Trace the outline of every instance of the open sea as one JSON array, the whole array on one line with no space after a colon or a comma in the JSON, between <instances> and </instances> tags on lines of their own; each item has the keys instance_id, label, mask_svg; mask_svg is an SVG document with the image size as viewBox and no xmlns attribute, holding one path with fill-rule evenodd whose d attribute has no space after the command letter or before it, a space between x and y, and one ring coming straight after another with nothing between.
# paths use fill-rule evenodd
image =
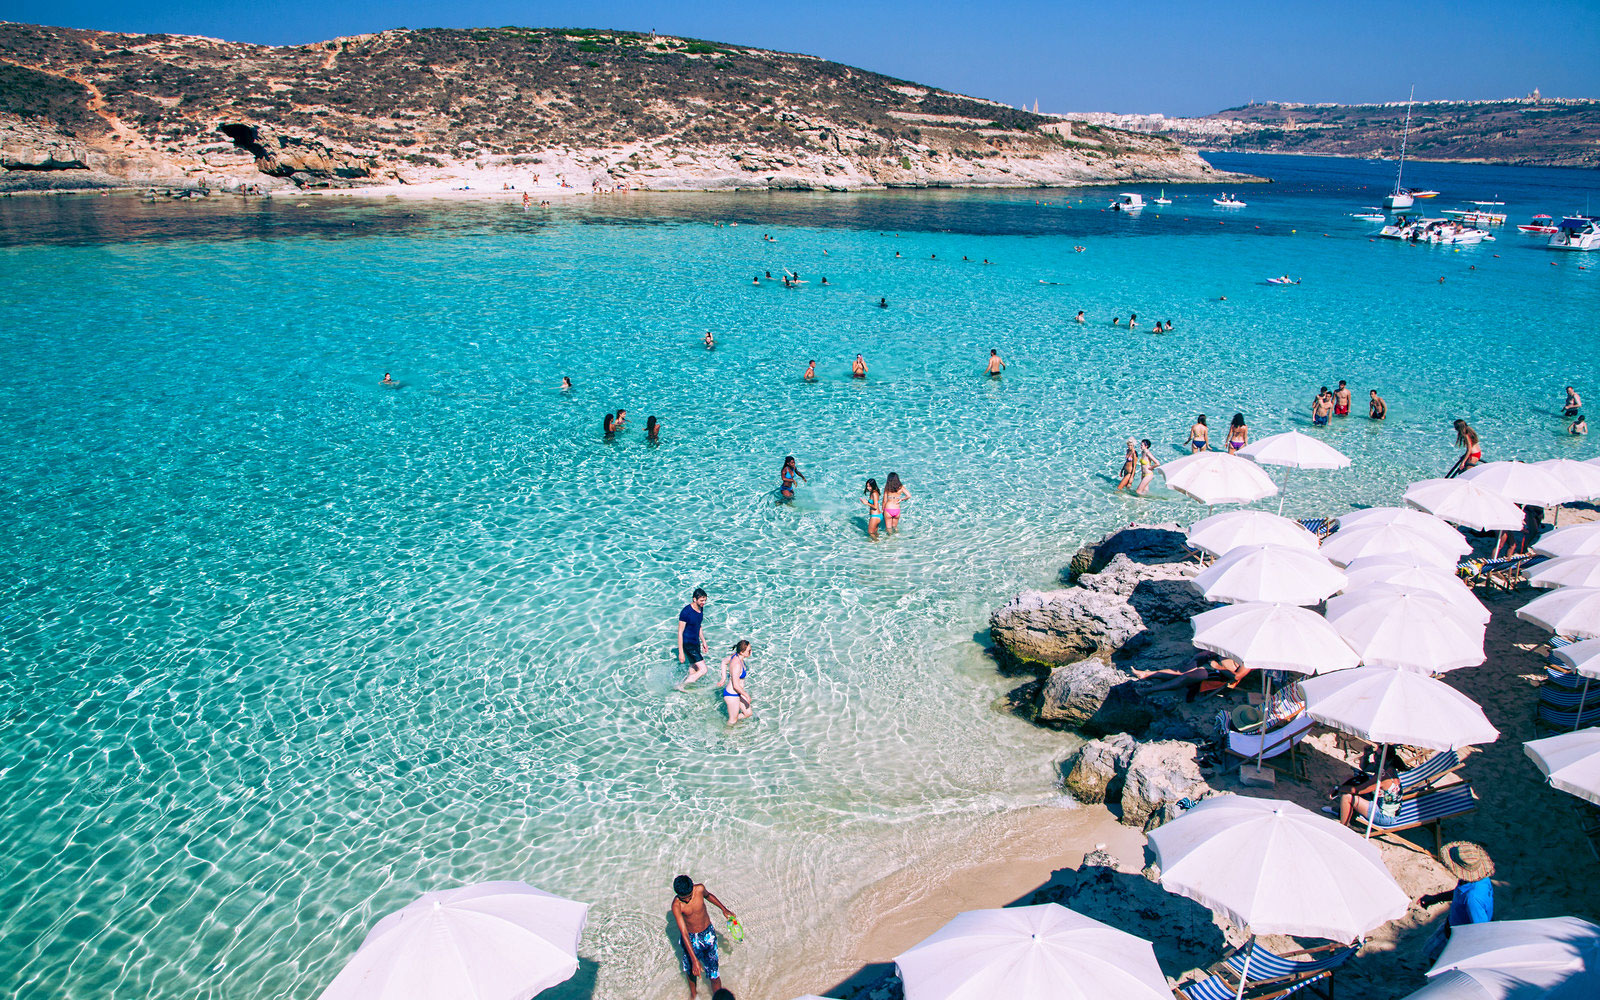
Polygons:
<instances>
[{"instance_id":1,"label":"open sea","mask_svg":"<svg viewBox=\"0 0 1600 1000\"><path fill-rule=\"evenodd\" d=\"M1558 418L1566 383L1600 404L1600 254L1561 254L1513 228L1533 215L1600 209L1600 173L1409 163L1407 183L1441 189L1438 208L1499 199L1512 217L1494 241L1458 250L1371 240L1376 226L1347 217L1390 189L1393 163L1218 154L1216 164L1276 180L1237 188L1248 208L1213 208L1220 187L1172 187L1137 219L1102 210L1116 190L584 196L525 213L514 200L459 203L302 197L145 205L136 195L0 198L0 515L0 995L26 1000L127 997L312 1000L380 916L429 889L511 878L593 903L579 977L552 997L678 997L684 992L666 932L671 876L691 872L739 912L750 938L723 949L729 984L758 997L774 963L835 926L860 890L1002 810L1062 800L1052 767L1069 738L1031 728L998 705L1011 686L983 651L989 612L1021 588L1051 586L1079 544L1123 522L1193 519L1204 511L1158 485L1147 500L1114 493L1124 438L1149 437L1171 459L1196 413L1209 415L1215 441L1236 410L1258 436L1308 425L1312 391L1348 379L1360 414L1316 432L1355 460L1349 471L1298 475L1284 510L1303 517L1393 500L1407 481L1444 472L1456 458L1452 418L1475 424L1489 459L1595 456ZM715 660L748 637L756 719L728 732L713 678L678 693L674 618L696 585L711 591L705 634ZM861 483L897 471L913 497L897 538L866 539ZM790 506L771 495L786 454L810 479ZM795 290L751 277L788 268L809 282ZM1389 399L1387 422L1364 419L1369 387ZM627 430L603 442L602 413L622 407ZM980 376L991 346L1010 364L1000 381ZM658 447L643 440L648 415L665 422ZM860 352L871 378L848 377Z\"/></svg>"}]
</instances>

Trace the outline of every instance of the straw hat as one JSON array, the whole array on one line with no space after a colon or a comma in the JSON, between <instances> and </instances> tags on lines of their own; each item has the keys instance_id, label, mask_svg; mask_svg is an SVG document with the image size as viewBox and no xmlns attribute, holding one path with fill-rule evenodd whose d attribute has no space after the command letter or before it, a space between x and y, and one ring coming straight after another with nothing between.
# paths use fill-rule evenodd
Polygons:
<instances>
[{"instance_id":1,"label":"straw hat","mask_svg":"<svg viewBox=\"0 0 1600 1000\"><path fill-rule=\"evenodd\" d=\"M1449 872L1462 882L1472 882L1492 877L1495 871L1494 865L1486 850L1479 844L1468 841L1455 841L1445 845L1440 853L1440 861Z\"/></svg>"},{"instance_id":2,"label":"straw hat","mask_svg":"<svg viewBox=\"0 0 1600 1000\"><path fill-rule=\"evenodd\" d=\"M1265 718L1264 712L1258 707L1247 704L1241 704L1233 708L1230 716L1233 729L1240 731L1245 731L1260 724Z\"/></svg>"}]
</instances>

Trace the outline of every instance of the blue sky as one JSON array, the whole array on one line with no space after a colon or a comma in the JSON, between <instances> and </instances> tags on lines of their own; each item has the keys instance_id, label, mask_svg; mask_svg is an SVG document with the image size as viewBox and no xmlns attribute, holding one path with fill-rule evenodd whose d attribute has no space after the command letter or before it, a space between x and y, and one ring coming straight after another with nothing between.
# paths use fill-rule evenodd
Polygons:
<instances>
[{"instance_id":1,"label":"blue sky","mask_svg":"<svg viewBox=\"0 0 1600 1000\"><path fill-rule=\"evenodd\" d=\"M808 53L920 82L1015 104L1039 102L1042 110L1202 114L1256 100L1360 102L1403 99L1414 82L1419 99L1470 99L1519 96L1538 86L1546 96L1600 97L1600 0L1434 0L1427 2L1240 0L1225 4L1152 0L1136 3L1012 0L987 3L809 0L803 3L646 3L618 0L601 4L463 0L425 3L414 0L259 0L248 4L198 0L0 0L0 19L119 31L191 33L268 44L301 43L392 27L575 26L644 30Z\"/></svg>"}]
</instances>

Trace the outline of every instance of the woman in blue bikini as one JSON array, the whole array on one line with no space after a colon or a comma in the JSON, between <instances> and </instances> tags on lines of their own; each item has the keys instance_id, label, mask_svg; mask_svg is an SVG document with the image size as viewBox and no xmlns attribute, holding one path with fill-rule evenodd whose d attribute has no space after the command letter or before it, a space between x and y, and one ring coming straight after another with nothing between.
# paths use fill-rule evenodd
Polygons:
<instances>
[{"instance_id":1,"label":"woman in blue bikini","mask_svg":"<svg viewBox=\"0 0 1600 1000\"><path fill-rule=\"evenodd\" d=\"M740 640L729 657L722 661L722 692L727 710L728 725L732 726L742 720L753 717L752 702L744 683L748 673L748 655L752 646L748 640Z\"/></svg>"},{"instance_id":2,"label":"woman in blue bikini","mask_svg":"<svg viewBox=\"0 0 1600 1000\"><path fill-rule=\"evenodd\" d=\"M869 537L874 540L878 539L879 531L883 516L882 496L875 478L869 478L865 484L862 502L869 507L868 528Z\"/></svg>"},{"instance_id":3,"label":"woman in blue bikini","mask_svg":"<svg viewBox=\"0 0 1600 1000\"><path fill-rule=\"evenodd\" d=\"M807 481L805 476L798 469L794 456L790 455L785 458L780 474L780 485L779 489L781 501L790 501L794 499L795 482L796 476L802 481Z\"/></svg>"},{"instance_id":4,"label":"woman in blue bikini","mask_svg":"<svg viewBox=\"0 0 1600 1000\"><path fill-rule=\"evenodd\" d=\"M1209 448L1209 430L1205 414L1200 414L1189 430L1189 434L1191 449L1191 454L1197 454Z\"/></svg>"}]
</instances>

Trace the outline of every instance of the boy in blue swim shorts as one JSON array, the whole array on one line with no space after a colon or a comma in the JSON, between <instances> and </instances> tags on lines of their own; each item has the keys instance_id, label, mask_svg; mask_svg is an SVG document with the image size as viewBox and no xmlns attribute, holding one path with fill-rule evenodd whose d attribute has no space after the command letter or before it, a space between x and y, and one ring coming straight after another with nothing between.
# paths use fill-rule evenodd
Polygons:
<instances>
[{"instance_id":1,"label":"boy in blue swim shorts","mask_svg":"<svg viewBox=\"0 0 1600 1000\"><path fill-rule=\"evenodd\" d=\"M703 974L714 992L721 989L719 958L715 931L712 927L706 905L708 901L719 909L727 920L736 921L736 915L726 907L702 884L696 883L686 874L674 878L672 912L680 934L680 968L689 980L691 1000L698 996L698 977Z\"/></svg>"}]
</instances>

